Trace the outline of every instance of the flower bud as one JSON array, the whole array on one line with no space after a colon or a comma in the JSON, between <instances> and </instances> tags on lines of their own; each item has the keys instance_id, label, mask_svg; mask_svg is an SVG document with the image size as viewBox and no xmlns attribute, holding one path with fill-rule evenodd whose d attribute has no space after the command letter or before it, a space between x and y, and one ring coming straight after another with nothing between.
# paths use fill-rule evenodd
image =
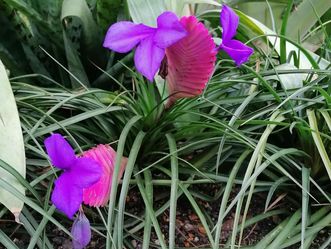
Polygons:
<instances>
[{"instance_id":1,"label":"flower bud","mask_svg":"<svg viewBox=\"0 0 331 249\"><path fill-rule=\"evenodd\" d=\"M87 246L91 239L91 232L90 225L89 221L82 211L80 211L78 216L75 220L72 227L71 232L73 239L73 249L82 249L86 246Z\"/></svg>"}]
</instances>

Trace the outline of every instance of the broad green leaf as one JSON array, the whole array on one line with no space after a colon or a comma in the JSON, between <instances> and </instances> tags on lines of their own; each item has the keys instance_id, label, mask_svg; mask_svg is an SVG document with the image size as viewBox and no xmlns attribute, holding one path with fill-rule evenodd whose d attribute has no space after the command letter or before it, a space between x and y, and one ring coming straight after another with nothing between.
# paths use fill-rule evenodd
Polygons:
<instances>
[{"instance_id":1,"label":"broad green leaf","mask_svg":"<svg viewBox=\"0 0 331 249\"><path fill-rule=\"evenodd\" d=\"M21 75L22 73L21 68L19 64L15 59L12 53L8 49L3 46L3 44L0 44L0 58L1 58L3 62L6 66L7 67L11 69L10 74L13 75L11 74L17 75Z\"/></svg>"},{"instance_id":2,"label":"broad green leaf","mask_svg":"<svg viewBox=\"0 0 331 249\"><path fill-rule=\"evenodd\" d=\"M133 21L133 22L138 23L143 23L150 26L156 26L156 21L158 16L166 10L165 0L127 0L127 2L130 14Z\"/></svg>"},{"instance_id":3,"label":"broad green leaf","mask_svg":"<svg viewBox=\"0 0 331 249\"><path fill-rule=\"evenodd\" d=\"M184 0L183 2L186 4L208 4L217 6L221 6L223 5L214 0Z\"/></svg>"},{"instance_id":4,"label":"broad green leaf","mask_svg":"<svg viewBox=\"0 0 331 249\"><path fill-rule=\"evenodd\" d=\"M3 27L0 33L1 48L3 45L6 50L10 51L10 57L6 56L3 59L1 56L3 62L15 76L28 72L30 68L33 72L49 76L49 68L47 66L48 61L45 54L41 53L39 46L46 48L47 50L51 50L47 43L45 40L45 34L42 35L38 30L46 24L41 24L26 13L22 11L17 7L18 9L14 8L15 5L11 3L0 3L0 12L1 16L0 21ZM11 56L15 61L13 62L7 61ZM52 39L56 40L53 35ZM11 13L18 13L14 15ZM24 71L20 70L24 68Z\"/></svg>"},{"instance_id":5,"label":"broad green leaf","mask_svg":"<svg viewBox=\"0 0 331 249\"><path fill-rule=\"evenodd\" d=\"M12 9L8 8L4 3L0 5L0 22L2 25L0 32L0 57L3 63L6 67L10 69L11 74L17 75L22 74L28 67L28 66L23 59L25 55L23 50L19 43L19 35L13 27L13 20L9 19L13 16L10 16ZM16 60L16 58L21 58L21 60ZM9 36L7 34L13 34Z\"/></svg>"},{"instance_id":6,"label":"broad green leaf","mask_svg":"<svg viewBox=\"0 0 331 249\"><path fill-rule=\"evenodd\" d=\"M41 23L43 25L45 25L45 22L42 17L35 9L31 8L31 6L27 1L19 0L4 0L8 5L20 11L26 15Z\"/></svg>"},{"instance_id":7,"label":"broad green leaf","mask_svg":"<svg viewBox=\"0 0 331 249\"><path fill-rule=\"evenodd\" d=\"M44 19L46 21L51 24L56 24L57 21L58 23L58 18L60 17L62 1L64 0L33 0L35 1L30 1L33 8L37 10Z\"/></svg>"},{"instance_id":8,"label":"broad green leaf","mask_svg":"<svg viewBox=\"0 0 331 249\"><path fill-rule=\"evenodd\" d=\"M127 0L128 5L131 17L134 22L139 23L143 23L152 26L156 26L156 21L158 16L162 13L167 10L172 11L179 17L190 14L189 8L186 8L188 4L208 4L218 6L222 5L214 0Z\"/></svg>"},{"instance_id":9,"label":"broad green leaf","mask_svg":"<svg viewBox=\"0 0 331 249\"><path fill-rule=\"evenodd\" d=\"M330 63L316 54L307 50L303 51L304 49L303 47L299 47L288 41L286 41L286 50L287 56L293 51L297 54L301 53L300 54L299 69L312 69L314 62L316 65L319 61L318 65L320 69L324 69L328 67ZM251 17L248 18L256 24L258 26L260 30L262 30L267 37L269 41L274 47L277 53L280 54L280 40L277 34L273 31L257 20ZM294 64L292 59L289 63Z\"/></svg>"},{"instance_id":10,"label":"broad green leaf","mask_svg":"<svg viewBox=\"0 0 331 249\"><path fill-rule=\"evenodd\" d=\"M331 0L321 0L315 1L309 0L305 0L293 11L288 20L287 29L286 35L293 39L297 39L299 35L300 38L304 37L308 32L314 25L314 24L318 22L319 18L331 8Z\"/></svg>"},{"instance_id":11,"label":"broad green leaf","mask_svg":"<svg viewBox=\"0 0 331 249\"><path fill-rule=\"evenodd\" d=\"M283 74L267 76L264 78L267 80L272 79L281 81L280 82L282 87L286 90L294 89L303 87L303 82L307 76L307 74L297 73L291 73L287 74ZM294 71L299 69L294 66L294 65L288 63L284 63L275 67L275 71L282 70L288 70L288 71L292 70Z\"/></svg>"},{"instance_id":12,"label":"broad green leaf","mask_svg":"<svg viewBox=\"0 0 331 249\"><path fill-rule=\"evenodd\" d=\"M113 1L105 0L98 0L96 4L97 12L97 20L100 27L104 35L111 24L117 21L117 18L122 8L123 10L123 1L121 0L111 0Z\"/></svg>"},{"instance_id":13,"label":"broad green leaf","mask_svg":"<svg viewBox=\"0 0 331 249\"><path fill-rule=\"evenodd\" d=\"M264 24L271 29L273 26L277 26L274 28L280 27L284 10L287 4L288 0L284 1L268 1L270 6L270 9L266 0L262 1L258 3L251 1L243 0L245 1L240 1L237 6L237 3L232 3L232 0L228 3L229 5L235 7L239 6L238 7L239 10L247 15L252 16Z\"/></svg>"},{"instance_id":14,"label":"broad green leaf","mask_svg":"<svg viewBox=\"0 0 331 249\"><path fill-rule=\"evenodd\" d=\"M313 32L306 40L305 38L303 43L302 41L303 48L304 47L309 50L313 52L315 52L320 48L322 47L325 41L326 37L325 33L323 30L319 30L315 32Z\"/></svg>"},{"instance_id":15,"label":"broad green leaf","mask_svg":"<svg viewBox=\"0 0 331 249\"><path fill-rule=\"evenodd\" d=\"M84 84L88 85L88 80L83 64L85 63L91 71L95 70L95 66L92 66L91 61L100 67L104 67L106 64L106 55L105 50L102 46L102 38L100 30L93 18L93 16L85 0L63 0L61 18L65 33L64 37L66 48L68 64L70 69L75 69L75 76Z\"/></svg>"},{"instance_id":16,"label":"broad green leaf","mask_svg":"<svg viewBox=\"0 0 331 249\"><path fill-rule=\"evenodd\" d=\"M264 34L263 30L261 30L259 26L250 19L247 15L240 11L236 11L240 19L240 25L244 27L245 27L250 30L257 35L262 35Z\"/></svg>"},{"instance_id":17,"label":"broad green leaf","mask_svg":"<svg viewBox=\"0 0 331 249\"><path fill-rule=\"evenodd\" d=\"M23 139L18 112L16 104L9 80L8 79L5 68L0 60L0 98L2 102L0 106L0 159L4 161L11 166L24 177L26 172L25 155ZM0 202L8 208L15 216L17 221L22 209L24 202L5 190L0 188ZM0 177L10 183L23 194L26 192L23 187L16 178L4 170L0 169Z\"/></svg>"},{"instance_id":18,"label":"broad green leaf","mask_svg":"<svg viewBox=\"0 0 331 249\"><path fill-rule=\"evenodd\" d=\"M221 4L214 0L165 0L167 10L170 10L176 13L179 17L192 14L190 10L191 9L185 8L189 4L193 5L194 4L207 4L217 6L222 6Z\"/></svg>"},{"instance_id":19,"label":"broad green leaf","mask_svg":"<svg viewBox=\"0 0 331 249\"><path fill-rule=\"evenodd\" d=\"M73 76L69 77L71 78L72 87L74 88L78 88L82 85L89 86L89 82L88 78L84 69L84 67L76 50L70 39L67 36L67 34L64 30L63 34L64 46L66 53L68 65L68 68L70 72Z\"/></svg>"},{"instance_id":20,"label":"broad green leaf","mask_svg":"<svg viewBox=\"0 0 331 249\"><path fill-rule=\"evenodd\" d=\"M85 0L64 0L62 7L61 20L64 21L64 25L66 26L65 19L70 17L73 18L77 18L81 23L82 27L83 37L82 41L85 47L82 49L85 49L92 54L93 53L100 53L101 39L99 28L95 22L93 18L92 14ZM100 48L94 51L92 50L96 48Z\"/></svg>"}]
</instances>

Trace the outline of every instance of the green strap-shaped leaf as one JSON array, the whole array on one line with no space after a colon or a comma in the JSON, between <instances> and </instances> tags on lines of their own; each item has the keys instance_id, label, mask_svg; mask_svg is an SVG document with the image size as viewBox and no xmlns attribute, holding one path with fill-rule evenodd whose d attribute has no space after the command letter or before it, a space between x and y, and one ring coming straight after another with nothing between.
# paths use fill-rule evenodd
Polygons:
<instances>
[{"instance_id":1,"label":"green strap-shaped leaf","mask_svg":"<svg viewBox=\"0 0 331 249\"><path fill-rule=\"evenodd\" d=\"M24 145L18 112L16 104L9 80L8 79L5 67L0 60L0 98L2 102L0 106L0 159L10 165L25 178L26 169ZM17 221L20 213L23 207L23 201L14 196L6 190L0 188L0 202L8 208L15 216ZM0 178L6 181L24 194L25 191L23 187L16 178L6 171L0 168Z\"/></svg>"}]
</instances>

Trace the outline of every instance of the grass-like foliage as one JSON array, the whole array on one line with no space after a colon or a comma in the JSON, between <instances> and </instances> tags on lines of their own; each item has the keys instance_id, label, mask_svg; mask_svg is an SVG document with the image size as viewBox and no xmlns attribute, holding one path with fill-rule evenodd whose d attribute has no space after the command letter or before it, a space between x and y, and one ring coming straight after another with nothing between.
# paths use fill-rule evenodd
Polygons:
<instances>
[{"instance_id":1,"label":"grass-like foliage","mask_svg":"<svg viewBox=\"0 0 331 249\"><path fill-rule=\"evenodd\" d=\"M7 70L19 113L26 156L26 178L22 177L13 166L0 158L1 172L12 175L25 189L25 195L5 178L0 177L0 187L25 203L19 218L20 224L14 223L7 208L0 206L0 243L6 248L57 248L56 237L70 238L71 222L51 204L50 197L54 181L59 174L58 170L52 167L44 147L44 139L53 132L64 134L78 154L98 144L110 144L117 152L117 165L122 155L129 159L122 180L113 179L109 205L101 208L83 208L92 225L94 246L102 248L177 248L181 247L278 249L283 248L329 248L331 237L320 239L320 233L331 225L330 190L331 168L331 83L329 66L330 56L330 1L226 1L231 7L238 7L240 26L236 37L253 47L255 52L250 61L238 68L225 54L219 52L214 73L203 93L196 98L180 99L171 107L165 106L164 82L150 83L137 73L133 65L133 53L121 54L109 52L101 46L107 27L116 21L143 18L149 20L165 8L176 11L178 15L190 10L203 21L213 35L220 37L218 1L186 1L189 5L181 9L182 1L155 1L87 0L0 0L0 58ZM189 234L181 224L183 217L197 227L194 236L200 235L205 244L190 239ZM256 229L262 235L250 239ZM260 228L268 222L268 229ZM118 166L113 174L118 174Z\"/></svg>"}]
</instances>

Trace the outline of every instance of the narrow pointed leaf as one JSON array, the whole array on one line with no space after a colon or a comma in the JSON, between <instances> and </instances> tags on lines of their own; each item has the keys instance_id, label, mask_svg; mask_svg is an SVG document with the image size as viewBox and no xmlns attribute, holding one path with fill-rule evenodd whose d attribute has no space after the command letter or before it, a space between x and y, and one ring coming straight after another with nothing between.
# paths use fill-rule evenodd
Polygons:
<instances>
[{"instance_id":1,"label":"narrow pointed leaf","mask_svg":"<svg viewBox=\"0 0 331 249\"><path fill-rule=\"evenodd\" d=\"M307 110L308 121L309 119L309 124L312 130L311 134L320 156L325 167L330 178L331 180L331 161L328 155L327 151L325 147L318 128L318 122L314 111L310 109Z\"/></svg>"}]
</instances>

